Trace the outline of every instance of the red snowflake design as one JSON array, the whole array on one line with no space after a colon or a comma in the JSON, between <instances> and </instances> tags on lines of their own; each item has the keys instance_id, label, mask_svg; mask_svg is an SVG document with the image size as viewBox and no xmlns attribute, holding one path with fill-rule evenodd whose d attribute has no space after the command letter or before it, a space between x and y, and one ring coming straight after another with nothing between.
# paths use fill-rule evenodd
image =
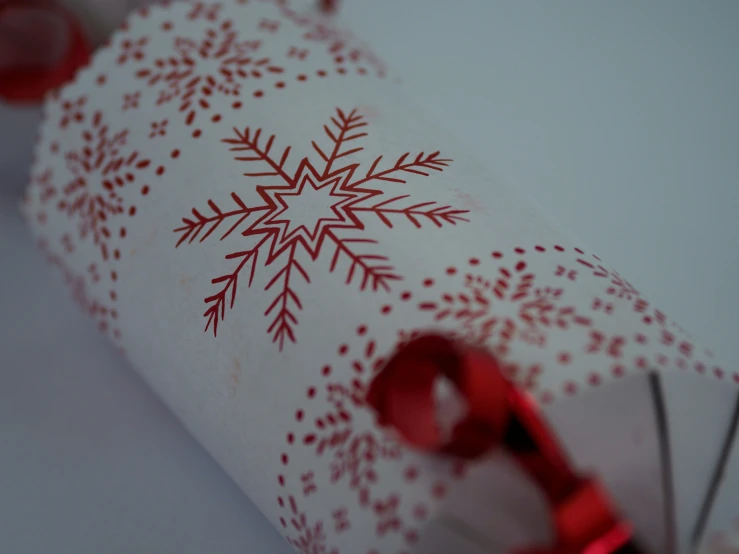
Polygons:
<instances>
[{"instance_id":1,"label":"red snowflake design","mask_svg":"<svg viewBox=\"0 0 739 554\"><path fill-rule=\"evenodd\" d=\"M93 116L90 127L82 131L82 147L66 152L65 159L73 178L62 187L63 196L57 207L71 218L78 220L79 239L84 239L91 234L95 244L99 246L104 260L109 258L108 242L115 230L121 238L127 233L124 226L112 230L112 224L117 217L125 214L134 215L136 210L135 206L125 203L122 195L123 189L136 184L138 174L147 169L151 163L149 159L141 157L137 151L130 151L126 148L128 131L112 132L104 121L102 113L98 111ZM144 184L141 189L142 194L148 194L149 186Z\"/></svg>"},{"instance_id":2,"label":"red snowflake design","mask_svg":"<svg viewBox=\"0 0 739 554\"><path fill-rule=\"evenodd\" d=\"M560 287L536 286L536 276L528 270L526 262L521 260L511 267L499 267L498 274L490 277L469 273L464 278L464 289L456 294L447 293L437 302L430 301L420 305L420 309L434 312L434 321L453 319L461 326L463 338L470 343L492 345L492 350L500 355L507 354L511 341L520 340L538 347L545 347L547 343L547 330L552 328L567 329L571 327L589 328L592 324L592 319L578 313L576 308L562 302L564 290ZM517 305L517 317L497 316L495 308L496 302L507 302Z\"/></svg>"},{"instance_id":3,"label":"red snowflake design","mask_svg":"<svg viewBox=\"0 0 739 554\"><path fill-rule=\"evenodd\" d=\"M331 465L331 484L344 480L348 481L350 488L357 492L360 504L366 508L371 506L370 486L378 479L374 466L377 460L398 460L401 456L400 446L385 437L371 431L354 433L351 411L364 405L365 383L355 378L350 384L334 383L327 385L325 399L332 408L325 415L315 421L316 431L307 433L302 438L303 445L315 445L314 452L317 457L329 453L333 454ZM382 504L375 504L379 513L395 512L398 502L396 498L386 506ZM353 364L353 371L358 374L366 371L365 362L356 359ZM395 525L387 522L380 527L383 535L386 528Z\"/></svg>"},{"instance_id":4,"label":"red snowflake design","mask_svg":"<svg viewBox=\"0 0 739 554\"><path fill-rule=\"evenodd\" d=\"M371 376L383 366L391 350L431 329L440 329L461 339L496 351L508 375L544 403L552 402L556 393L540 386L542 375L555 375L559 394L570 395L603 383L610 373L613 378L623 377L627 372L654 368L654 361L662 357L673 366L706 373L708 360L696 356L695 348L674 332L668 319L644 300L619 274L604 267L596 256L587 255L580 249L538 245L528 250L518 246L509 253L495 251L485 258L470 258L418 283L415 293L407 289L379 309L385 328L393 328L392 315L398 313L396 342L391 348L372 337L368 325L357 326L354 336L338 344L336 360L316 370L316 380L305 389L304 402L296 409L293 429L286 436L285 450L280 454L279 494L276 501L282 510L300 511L297 506L313 504L313 494L325 494L325 489L341 486L353 491L356 505L375 517L377 538L397 532L409 546L417 537L416 531L407 525L412 517L422 522L430 513L429 506L422 503L402 511L404 490L379 493L383 475L401 472L407 484L416 483L426 470L408 460L408 453L372 423L364 399ZM604 297L613 297L613 310L609 313L582 306L582 280L604 291ZM604 334L596 327L617 312L625 318L620 325L635 326L634 336ZM451 480L463 474L466 465L457 462L445 480L431 479L430 498L443 497ZM569 380L556 365L575 363L580 357L600 355L582 366L596 369ZM580 348L564 354L556 350L552 333L559 330L581 336L568 344L579 344ZM523 363L522 349L547 347L534 357L543 361L530 367ZM284 516L280 522L289 540L299 530ZM344 507L322 506L315 512L333 515ZM711 374L721 380L725 373L716 366ZM310 476L309 487L292 476ZM549 349L555 355L551 363L543 363ZM405 326L410 318L417 323L412 327ZM734 374L733 380L739 385L739 373ZM338 536L336 528L327 540Z\"/></svg>"},{"instance_id":5,"label":"red snowflake design","mask_svg":"<svg viewBox=\"0 0 739 554\"><path fill-rule=\"evenodd\" d=\"M576 362L580 355L600 355L601 365L606 365L584 377L588 385L598 386L602 383L609 368L612 377L622 377L629 366L642 371L669 366L683 370L691 367L699 373L705 373L710 364L708 359L697 357L693 343L670 322L663 312L653 307L617 272L605 268L596 256L588 256L579 248L573 249L574 257L558 244L549 249L538 245L527 254L523 247L514 248L512 261L503 264L504 253L497 251L490 256L500 265L492 272L479 273L480 259L469 259L467 272L463 272L456 267L449 267L446 274L459 281L459 290L440 292L438 298L418 302L419 310L432 313L434 323L451 325L450 333L475 344L483 344L501 357L509 375L527 388L536 390L543 368L538 364L523 368L517 362L513 346L518 350L522 344L543 348L548 347L551 332L567 332L571 335L567 342L577 346L573 351L552 351L557 364L567 366ZM609 334L598 328L604 319L615 314L630 314L642 328L630 335ZM588 306L575 306L582 294L572 285L581 279L602 280L606 283L603 296L596 296ZM561 390L566 394L576 393L580 386L573 380L564 380ZM725 377L724 369L713 365L712 375L720 380ZM541 391L540 399L545 402L553 400L552 391ZM423 282L424 288L431 289L436 285L436 279L428 278ZM549 262L543 266L536 259L548 252ZM572 332L580 334L579 340L573 341ZM739 384L739 372L732 377ZM538 268L534 274L531 264Z\"/></svg>"},{"instance_id":6,"label":"red snowflake design","mask_svg":"<svg viewBox=\"0 0 739 554\"><path fill-rule=\"evenodd\" d=\"M481 274L476 272L480 260L471 259L469 272L460 277L462 281L461 289L454 292L442 292L437 300L424 300L417 307L422 311L431 313L434 323L452 325L449 335L458 337L471 344L483 345L501 358L505 373L528 389L536 389L543 368L539 363L523 366L511 354L511 346L519 343L545 350L549 345L552 331L568 331L580 333L585 352L593 354L606 351L615 358L621 357L620 349L625 341L621 336L609 337L593 327L593 319L583 314L575 305L568 303L565 287L553 286L552 276L575 281L578 272L558 264L553 274L547 275L544 280L531 271L526 261L521 259L498 267L496 272ZM572 362L572 353L564 351L556 354L556 363L567 365ZM423 285L429 289L436 283L433 279L427 279ZM457 267L447 269L449 275L458 275Z\"/></svg>"},{"instance_id":7,"label":"red snowflake design","mask_svg":"<svg viewBox=\"0 0 739 554\"><path fill-rule=\"evenodd\" d=\"M387 257L373 252L377 240L346 235L351 231L363 231L366 218L376 218L390 229L401 219L419 228L425 223L437 226L465 221L465 211L432 202L421 202L406 206L407 195L384 196L384 190L377 188L381 183L404 184L406 175L428 176L431 171L442 171L451 160L440 158L439 152L402 155L389 167L380 170L381 156L376 158L366 173L361 176L357 162L340 165L344 158L364 149L355 142L366 135L364 117L355 109L347 113L338 108L335 116L323 127L331 149L324 150L314 140L311 145L323 163L317 167L307 157L302 159L293 175L287 173L285 166L291 150L289 146L278 156L271 155L275 135L262 142L262 129L235 131L235 136L222 141L231 146L231 151L242 154L234 159L253 165L255 170L244 175L251 178L273 178L280 184L255 186L262 203L248 206L237 193L232 192L233 209L224 210L212 200L207 201L211 216L193 208L191 217L183 218L183 225L175 230L180 236L176 246L199 239L202 243L227 221L230 225L221 236L223 240L239 228L242 236L252 238L252 245L230 254L225 259L238 261L234 271L211 280L221 289L206 299L206 332L211 325L215 336L219 320L225 319L226 304L233 308L239 275L245 268L249 269L248 286L252 283L260 255L264 257L264 268L278 267L264 289L276 296L264 315L272 318L267 330L282 350L286 341L295 342L296 311L302 310L302 302L293 286L296 279L310 284L310 277L298 255L304 255L314 263L325 248L334 248L329 271L334 272L343 258L349 261L346 283L358 282L361 290L390 291L392 282L401 279ZM321 208L312 209L306 221L305 211L298 208L311 201Z\"/></svg>"},{"instance_id":8,"label":"red snowflake design","mask_svg":"<svg viewBox=\"0 0 739 554\"><path fill-rule=\"evenodd\" d=\"M60 271L66 284L72 293L72 298L82 311L95 321L99 330L104 333L110 332L113 338L117 340L121 338L121 331L115 324L118 317L118 312L93 296L90 291L90 284L85 276L76 274L70 269L61 256L52 252L49 247L47 241L41 240L39 244L39 248L45 256L48 263ZM97 271L97 266L93 264L88 268L89 280L93 283L98 282L100 277Z\"/></svg>"},{"instance_id":9,"label":"red snowflake design","mask_svg":"<svg viewBox=\"0 0 739 554\"><path fill-rule=\"evenodd\" d=\"M157 104L163 104L178 99L179 111L185 114L185 121L189 126L194 122L199 110L208 110L211 106L210 97L215 94L236 97L240 95L243 81L263 78L268 75L283 73L283 68L273 64L269 57L258 57L256 53L262 44L258 41L241 41L232 21L228 20L215 27L205 29L203 38L198 41L188 37L176 37L173 43L174 55L156 58L152 67L142 68L136 72L136 77L143 80L151 87L160 87Z\"/></svg>"},{"instance_id":10,"label":"red snowflake design","mask_svg":"<svg viewBox=\"0 0 739 554\"><path fill-rule=\"evenodd\" d=\"M397 537L404 548L412 546L418 539L418 532L412 521L423 522L430 511L424 501L405 507L401 491L378 493L377 488L382 480L378 464L391 464L393 471L401 472L406 482L413 483L421 477L423 470L407 458L406 451L395 441L373 425L367 425L366 389L372 376L384 363L376 340L371 337L367 325L360 325L356 330L356 343L352 347L347 343L341 344L337 351L339 359L335 365L325 365L320 370L320 384L307 388L306 395L309 405L295 411L295 421L302 431L287 433L286 450L280 457L280 465L300 475L299 482L288 481L286 474L279 474L278 481L282 490L276 501L285 514L280 521L288 540L302 554L312 553L311 544L305 540L305 532L317 528L325 533L328 529L327 522L319 519L312 526L301 525L294 515L303 513L298 504L326 487L345 486L352 492L356 505L374 520L374 534L380 542L387 537ZM445 495L449 479L462 476L464 464L455 463L448 466L445 479L434 478L426 493L427 497L440 499ZM327 481L317 484L313 470L303 474L291 459L291 450L296 459L321 459L329 467ZM351 529L349 511L345 505L330 509L332 537ZM337 547L327 547L328 539L321 535L322 552L338 552ZM309 456L295 450L310 450ZM313 419L308 414L319 415Z\"/></svg>"},{"instance_id":11,"label":"red snowflake design","mask_svg":"<svg viewBox=\"0 0 739 554\"><path fill-rule=\"evenodd\" d=\"M352 33L332 27L321 20L315 20L308 16L299 13L285 6L281 8L284 16L300 27L308 28L303 35L304 40L313 43L326 45L326 50L332 59L337 73L346 73L348 65L356 67L359 73L366 73L366 66L374 67L378 77L383 77L386 72L383 62L378 58L365 46L357 42Z\"/></svg>"}]
</instances>

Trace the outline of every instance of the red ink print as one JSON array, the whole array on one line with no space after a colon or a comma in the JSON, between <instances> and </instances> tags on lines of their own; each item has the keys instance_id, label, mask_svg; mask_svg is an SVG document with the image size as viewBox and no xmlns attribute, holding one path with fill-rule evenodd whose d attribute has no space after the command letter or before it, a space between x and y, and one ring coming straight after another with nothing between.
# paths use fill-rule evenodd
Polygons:
<instances>
[{"instance_id":1,"label":"red ink print","mask_svg":"<svg viewBox=\"0 0 739 554\"><path fill-rule=\"evenodd\" d=\"M200 41L189 37L176 37L173 43L173 55L156 59L151 66L136 71L136 77L158 90L157 105L177 101L186 125L191 125L196 121L198 113L211 109L210 97L214 94L228 97L240 95L245 81L261 79L267 75L283 73L284 69L272 63L269 57L259 57L257 53L261 46L260 42L239 40L238 32L229 20L206 30ZM213 61L217 64L214 70Z\"/></svg>"},{"instance_id":2,"label":"red ink print","mask_svg":"<svg viewBox=\"0 0 739 554\"><path fill-rule=\"evenodd\" d=\"M121 109L122 111L126 111L130 109L134 109L139 107L139 103L141 96L141 92L138 91L133 93L127 93L123 95L123 101Z\"/></svg>"},{"instance_id":3,"label":"red ink print","mask_svg":"<svg viewBox=\"0 0 739 554\"><path fill-rule=\"evenodd\" d=\"M84 108L87 102L87 98L85 96L81 96L74 101L64 100L61 105L62 105L63 114L59 122L59 128L64 129L71 123L76 123L78 124L84 122L85 118Z\"/></svg>"},{"instance_id":4,"label":"red ink print","mask_svg":"<svg viewBox=\"0 0 739 554\"><path fill-rule=\"evenodd\" d=\"M308 496L313 493L317 492L317 487L315 483L315 476L314 472L310 471L301 475L301 481L303 485L303 495Z\"/></svg>"},{"instance_id":5,"label":"red ink print","mask_svg":"<svg viewBox=\"0 0 739 554\"><path fill-rule=\"evenodd\" d=\"M204 19L213 22L218 19L221 7L220 4L216 3L195 2L192 6L191 10L188 12L187 17L190 20Z\"/></svg>"},{"instance_id":6,"label":"red ink print","mask_svg":"<svg viewBox=\"0 0 739 554\"><path fill-rule=\"evenodd\" d=\"M130 61L139 62L144 59L144 49L148 43L148 37L141 37L136 39L125 38L120 45L119 54L115 62L119 65L123 65Z\"/></svg>"},{"instance_id":7,"label":"red ink print","mask_svg":"<svg viewBox=\"0 0 739 554\"><path fill-rule=\"evenodd\" d=\"M154 138L158 136L166 136L167 132L168 121L169 120L165 119L158 122L152 122L150 125L151 130L149 134L149 138Z\"/></svg>"},{"instance_id":8,"label":"red ink print","mask_svg":"<svg viewBox=\"0 0 739 554\"><path fill-rule=\"evenodd\" d=\"M294 46L291 46L288 51L287 56L289 58L293 58L301 60L305 60L309 53L309 49L304 49L298 48Z\"/></svg>"},{"instance_id":9,"label":"red ink print","mask_svg":"<svg viewBox=\"0 0 739 554\"><path fill-rule=\"evenodd\" d=\"M42 241L39 245L48 262L62 273L65 283L71 290L73 299L87 315L96 321L98 329L105 333L109 333L117 342L121 337L120 330L109 322L117 318L117 312L109 307L91 293L90 281L94 284L101 282L97 264L91 264L87 267L89 279L81 275L74 274L60 256L51 252L46 241ZM114 300L114 293L110 293Z\"/></svg>"},{"instance_id":10,"label":"red ink print","mask_svg":"<svg viewBox=\"0 0 739 554\"><path fill-rule=\"evenodd\" d=\"M263 140L261 129L235 130L235 136L224 140L236 154L236 159L255 168L244 176L252 178L275 177L281 180L281 185L255 185L262 202L250 206L235 192L231 194L232 207L224 210L212 200L208 200L209 216L194 208L191 217L183 218L183 225L174 231L180 235L176 245L204 240L221 228L220 239L226 239L236 230L250 241L243 249L228 255L226 259L238 262L233 272L213 279L212 283L219 286L218 292L206 298L206 331L212 326L216 335L219 321L224 320L226 304L233 308L239 276L244 268L248 270L247 287L252 284L260 259L265 270L276 268L265 288L275 298L264 314L270 319L267 331L282 350L287 342L296 342L295 329L302 303L294 287L296 280L311 284L305 263L316 261L324 248L334 249L329 270L346 272L346 284L358 283L360 290L390 292L392 283L400 279L387 257L371 252L379 242L369 238L344 236L347 229L364 230L364 221L375 219L390 229L404 221L419 229L424 223L439 227L465 221L464 211L430 202L407 204L407 195L385 196L381 183L405 183L408 175L428 176L445 168L451 160L441 158L438 152L416 155L404 154L390 167L381 166L382 156L376 158L367 171L362 171L357 164L346 164L342 159L364 150L354 142L367 135L364 128L368 125L356 109L347 113L339 109L324 130L329 146L325 151L315 140L311 146L323 162L318 168L307 158L303 159L293 175L284 168L292 147L286 147L277 158L272 156L274 135ZM328 207L323 214L311 214L310 222L294 208L309 197L323 200Z\"/></svg>"},{"instance_id":11,"label":"red ink print","mask_svg":"<svg viewBox=\"0 0 739 554\"><path fill-rule=\"evenodd\" d=\"M62 189L63 197L58 204L58 208L70 218L77 220L79 237L82 241L91 235L95 244L99 246L104 258L107 250L107 241L111 234L109 226L114 219L125 212L127 208L123 196L125 187L135 183L139 174L146 172L150 165L150 160L141 157L138 152L129 150L127 146L128 130L113 133L104 122L101 112L95 112L90 126L82 131L83 145L79 150L68 151L65 155L66 164L73 177Z\"/></svg>"},{"instance_id":12,"label":"red ink print","mask_svg":"<svg viewBox=\"0 0 739 554\"><path fill-rule=\"evenodd\" d=\"M326 52L333 57L333 62L336 70L346 73L346 65L350 64L356 67L372 67L378 77L384 77L386 71L383 63L368 49L358 43L351 34L331 27L322 20L313 21L287 9L283 9L283 14L300 26L310 26L309 30L303 35L304 39L313 43L326 45Z\"/></svg>"},{"instance_id":13,"label":"red ink print","mask_svg":"<svg viewBox=\"0 0 739 554\"><path fill-rule=\"evenodd\" d=\"M279 28L280 22L273 20L269 20L265 18L260 21L259 26L259 30L264 30L271 33L276 33Z\"/></svg>"},{"instance_id":14,"label":"red ink print","mask_svg":"<svg viewBox=\"0 0 739 554\"><path fill-rule=\"evenodd\" d=\"M33 175L31 179L31 184L32 186L40 189L38 195L39 203L43 205L57 196L58 192L52 181L53 181L53 173L51 169L47 169L40 173Z\"/></svg>"},{"instance_id":15,"label":"red ink print","mask_svg":"<svg viewBox=\"0 0 739 554\"><path fill-rule=\"evenodd\" d=\"M334 519L334 529L337 534L344 532L350 528L350 524L348 518L348 513L346 508L340 508L340 509L333 511L332 515Z\"/></svg>"}]
</instances>

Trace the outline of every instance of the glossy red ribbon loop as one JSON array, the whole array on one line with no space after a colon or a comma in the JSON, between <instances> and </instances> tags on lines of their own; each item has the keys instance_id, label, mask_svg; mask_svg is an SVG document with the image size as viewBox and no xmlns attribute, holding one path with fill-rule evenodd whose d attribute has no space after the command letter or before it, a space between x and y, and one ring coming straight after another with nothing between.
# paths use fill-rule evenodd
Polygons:
<instances>
[{"instance_id":1,"label":"glossy red ribbon loop","mask_svg":"<svg viewBox=\"0 0 739 554\"><path fill-rule=\"evenodd\" d=\"M0 68L0 99L15 103L40 103L48 91L56 88L71 80L78 69L89 62L91 48L78 21L70 14L52 0L0 0L0 54L4 62ZM49 18L62 26L66 36L66 47L59 58L52 63L45 63L37 59L29 59L26 54L32 46L53 50L53 46L45 43L48 37L44 36L44 24L33 25L34 19L38 19ZM21 26L11 24L15 20L24 22ZM49 50L47 57L51 58L57 53Z\"/></svg>"},{"instance_id":2,"label":"glossy red ribbon loop","mask_svg":"<svg viewBox=\"0 0 739 554\"><path fill-rule=\"evenodd\" d=\"M630 527L619 518L611 504L607 493L595 479L574 472L555 436L546 425L533 402L504 376L496 359L487 351L468 347L436 333L417 338L402 346L370 384L367 400L377 413L380 425L392 427L413 447L466 459L478 458L495 448L503 448L541 489L549 501L557 539L553 547L523 552L518 554L645 554L633 541ZM448 439L443 438L437 424L434 392L437 381L442 378L449 380L466 401L467 413L454 426Z\"/></svg>"},{"instance_id":3,"label":"glossy red ribbon loop","mask_svg":"<svg viewBox=\"0 0 739 554\"><path fill-rule=\"evenodd\" d=\"M440 336L428 335L412 341L398 352L371 384L367 399L378 413L380 425L394 426L407 442L418 448L446 453L464 458L478 457L500 442L509 410L502 375L495 366L495 371L489 371L490 358L474 351L460 351L456 344ZM468 414L454 426L449 441L444 442L435 420L434 387L440 376L447 378L467 400Z\"/></svg>"}]
</instances>

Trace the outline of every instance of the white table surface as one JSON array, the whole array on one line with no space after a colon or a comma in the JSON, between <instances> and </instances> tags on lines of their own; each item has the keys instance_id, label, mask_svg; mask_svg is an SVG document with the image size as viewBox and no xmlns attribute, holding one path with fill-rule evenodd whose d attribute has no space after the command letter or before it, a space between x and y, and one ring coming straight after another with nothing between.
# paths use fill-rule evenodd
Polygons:
<instances>
[{"instance_id":1,"label":"white table surface","mask_svg":"<svg viewBox=\"0 0 739 554\"><path fill-rule=\"evenodd\" d=\"M661 308L714 350L732 371L739 361L739 145L739 3L734 0L702 2L670 0L603 2L576 0L549 3L482 0L345 0L342 17L395 68L403 70L404 85L425 107L504 178L517 184ZM290 551L263 517L74 308L56 275L50 274L15 211L15 197L26 172L36 113L0 111L0 552L11 554L148 553L219 553L282 554Z\"/></svg>"}]
</instances>

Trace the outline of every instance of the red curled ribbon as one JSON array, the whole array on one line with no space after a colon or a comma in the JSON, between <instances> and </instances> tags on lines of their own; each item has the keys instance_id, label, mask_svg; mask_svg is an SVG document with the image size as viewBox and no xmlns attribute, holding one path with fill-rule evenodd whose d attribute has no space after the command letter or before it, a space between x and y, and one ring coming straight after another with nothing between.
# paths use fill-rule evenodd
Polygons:
<instances>
[{"instance_id":1,"label":"red curled ribbon","mask_svg":"<svg viewBox=\"0 0 739 554\"><path fill-rule=\"evenodd\" d=\"M532 401L504 376L496 359L486 350L467 347L440 335L429 334L411 341L403 346L374 378L368 390L367 400L377 413L380 425L394 427L406 442L417 448L465 459L475 459L497 448L504 448L545 494L550 505L556 536L556 545L540 549L527 550L516 554L647 554L634 541L630 526L617 515L605 490L596 479L578 474L572 467L554 435L544 422ZM441 377L451 382L466 401L467 413L454 426L448 438L443 437L436 423L434 386Z\"/></svg>"},{"instance_id":2,"label":"red curled ribbon","mask_svg":"<svg viewBox=\"0 0 739 554\"><path fill-rule=\"evenodd\" d=\"M73 16L52 0L0 0L0 99L15 103L37 103L43 100L45 94L71 80L78 69L89 62L91 49L80 24Z\"/></svg>"}]
</instances>

